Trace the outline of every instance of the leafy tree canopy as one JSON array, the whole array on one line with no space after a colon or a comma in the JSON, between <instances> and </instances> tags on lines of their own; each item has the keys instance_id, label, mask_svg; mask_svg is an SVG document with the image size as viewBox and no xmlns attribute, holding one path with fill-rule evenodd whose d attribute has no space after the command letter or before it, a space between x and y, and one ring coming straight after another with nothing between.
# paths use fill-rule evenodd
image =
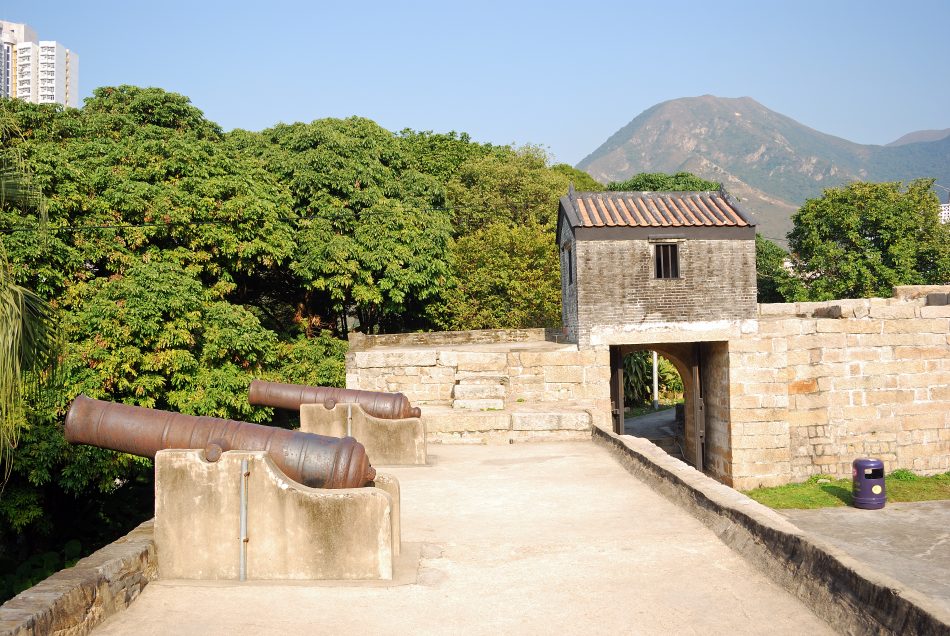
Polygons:
<instances>
[{"instance_id":1,"label":"leafy tree canopy","mask_svg":"<svg viewBox=\"0 0 950 636\"><path fill-rule=\"evenodd\" d=\"M757 287L758 303L779 303L797 300L802 294L801 284L799 280L787 265L790 261L790 255L778 245L756 233L755 241L756 253Z\"/></svg>"},{"instance_id":2,"label":"leafy tree canopy","mask_svg":"<svg viewBox=\"0 0 950 636\"><path fill-rule=\"evenodd\" d=\"M560 322L560 279L557 249L550 232L532 221L522 225L512 225L503 221L493 223L457 240L453 249L456 275L455 284L447 293L443 326L458 330L523 327L556 327Z\"/></svg>"},{"instance_id":3,"label":"leafy tree canopy","mask_svg":"<svg viewBox=\"0 0 950 636\"><path fill-rule=\"evenodd\" d=\"M567 177L577 191L586 192L603 191L606 187L597 181L587 173L583 171L562 163L551 166L551 170Z\"/></svg>"},{"instance_id":4,"label":"leafy tree canopy","mask_svg":"<svg viewBox=\"0 0 950 636\"><path fill-rule=\"evenodd\" d=\"M937 198L931 189L933 180L916 180L908 184L855 182L844 187L827 189L821 197L809 200L793 217L794 227L789 237L796 273L802 284L801 299L818 300L879 296L890 297L894 285L921 284L942 284L950 281L950 226L939 223Z\"/></svg>"},{"instance_id":5,"label":"leafy tree canopy","mask_svg":"<svg viewBox=\"0 0 950 636\"><path fill-rule=\"evenodd\" d=\"M297 247L290 267L306 288L319 294L315 298L325 306L345 334L353 314L364 331L413 325L407 309L411 302L427 303L435 300L449 273L446 256L450 227L442 188L436 178L415 168L418 161L406 148L403 140L367 119L353 117L345 120L327 119L305 124L280 125L261 134L271 146L264 153L278 178L289 185L298 219ZM450 136L446 143L453 145L454 139ZM311 315L317 307L307 307Z\"/></svg>"},{"instance_id":6,"label":"leafy tree canopy","mask_svg":"<svg viewBox=\"0 0 950 636\"><path fill-rule=\"evenodd\" d=\"M465 235L493 222L502 221L518 224L533 222L543 227L551 227L555 224L559 197L567 193L571 176L549 168L547 155L538 147L527 146L516 150L511 149L470 159L462 164L447 185L447 197L453 212L453 223L457 235Z\"/></svg>"},{"instance_id":7,"label":"leafy tree canopy","mask_svg":"<svg viewBox=\"0 0 950 636\"><path fill-rule=\"evenodd\" d=\"M612 182L607 185L607 190L618 191L702 191L717 190L721 187L719 183L703 179L687 172L680 172L671 175L664 173L640 173L627 180L619 182Z\"/></svg>"}]
</instances>

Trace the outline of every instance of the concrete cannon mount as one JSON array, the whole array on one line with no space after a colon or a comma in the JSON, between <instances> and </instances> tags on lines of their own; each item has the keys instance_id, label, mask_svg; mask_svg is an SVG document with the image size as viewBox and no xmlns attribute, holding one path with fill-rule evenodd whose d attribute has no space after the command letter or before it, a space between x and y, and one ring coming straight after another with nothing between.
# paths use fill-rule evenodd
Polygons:
<instances>
[{"instance_id":1,"label":"concrete cannon mount","mask_svg":"<svg viewBox=\"0 0 950 636\"><path fill-rule=\"evenodd\" d=\"M264 452L229 451L222 454L217 462L206 461L201 450L161 450L156 456L156 481L155 538L160 579L238 580L240 575L242 489L246 489L246 578L254 580L392 579L394 558L400 550L399 485L394 477L378 474L374 487L326 490L306 487L287 478ZM242 487L247 460L247 481Z\"/></svg>"},{"instance_id":2,"label":"concrete cannon mount","mask_svg":"<svg viewBox=\"0 0 950 636\"><path fill-rule=\"evenodd\" d=\"M335 437L352 436L362 443L375 465L425 465L427 460L426 437L426 426L421 418L387 419L370 416L356 403L337 403L333 409L328 409L322 404L300 404L300 431Z\"/></svg>"}]
</instances>

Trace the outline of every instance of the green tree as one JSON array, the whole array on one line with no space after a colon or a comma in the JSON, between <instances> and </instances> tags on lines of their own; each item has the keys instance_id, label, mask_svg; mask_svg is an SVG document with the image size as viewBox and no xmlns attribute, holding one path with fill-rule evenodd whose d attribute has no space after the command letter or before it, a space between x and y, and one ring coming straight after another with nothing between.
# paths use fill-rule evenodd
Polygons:
<instances>
[{"instance_id":1,"label":"green tree","mask_svg":"<svg viewBox=\"0 0 950 636\"><path fill-rule=\"evenodd\" d=\"M652 353L646 350L632 352L625 356L623 362L623 380L624 402L628 405L638 405L647 404L652 401ZM673 394L682 393L684 389L682 379L673 364L663 357L659 355L657 368L658 376L658 388L661 394Z\"/></svg>"},{"instance_id":2,"label":"green tree","mask_svg":"<svg viewBox=\"0 0 950 636\"><path fill-rule=\"evenodd\" d=\"M345 384L345 367L344 358L347 348L346 342L333 337L329 330L324 330L313 337L299 337L293 341L280 343L278 347L276 368L269 376L275 381L316 386L328 386L344 388Z\"/></svg>"},{"instance_id":3,"label":"green tree","mask_svg":"<svg viewBox=\"0 0 950 636\"><path fill-rule=\"evenodd\" d=\"M447 185L447 197L453 213L453 224L457 236L465 235L494 222L521 224L532 222L543 227L553 228L556 221L559 197L567 193L571 177L567 174L549 169L547 154L539 147L527 146L516 150L504 149L498 152L474 158L462 164Z\"/></svg>"},{"instance_id":4,"label":"green tree","mask_svg":"<svg viewBox=\"0 0 950 636\"><path fill-rule=\"evenodd\" d=\"M24 140L4 139L18 144L48 199L49 240L40 245L27 231L11 235L10 253L21 266L17 273L26 284L45 297L61 296L72 281L121 273L125 266L147 254L175 261L196 274L220 296L234 292L237 278L253 278L287 260L295 247L291 226L285 218L292 204L287 192L265 169L260 157L239 154L226 145L217 125L210 122L182 96L158 90L127 87L97 89L81 111L61 110L6 99L0 105L28 132ZM0 229L22 226L28 219L0 218Z\"/></svg>"},{"instance_id":5,"label":"green tree","mask_svg":"<svg viewBox=\"0 0 950 636\"><path fill-rule=\"evenodd\" d=\"M827 189L821 197L809 200L793 217L794 226L789 238L797 276L802 282L802 297L808 300L891 296L893 286L911 284L943 284L950 280L950 227L939 222L937 196L931 191L932 180L925 179L904 183L852 183L844 187Z\"/></svg>"},{"instance_id":6,"label":"green tree","mask_svg":"<svg viewBox=\"0 0 950 636\"><path fill-rule=\"evenodd\" d=\"M599 190L603 187L584 173L565 165L549 166L547 155L539 147L528 146L518 149L499 147L477 155L460 164L447 185L448 206L452 209L456 239L452 247L454 282L447 289L435 323L454 329L557 326L560 322L560 297L559 260L554 237L559 198L566 194L571 183L582 190Z\"/></svg>"},{"instance_id":7,"label":"green tree","mask_svg":"<svg viewBox=\"0 0 950 636\"><path fill-rule=\"evenodd\" d=\"M560 324L560 281L557 249L550 232L533 222L515 226L500 220L456 240L453 251L455 262L455 285L447 291L444 310L447 314L440 319L445 328L462 330L475 329L530 327L555 327Z\"/></svg>"},{"instance_id":8,"label":"green tree","mask_svg":"<svg viewBox=\"0 0 950 636\"><path fill-rule=\"evenodd\" d=\"M420 172L435 177L440 184L445 184L454 176L466 161L492 154L505 152L507 147L475 143L467 133L458 133L454 131L447 133L434 133L430 131L414 131L406 128L398 134L401 146L406 153L412 168Z\"/></svg>"},{"instance_id":9,"label":"green tree","mask_svg":"<svg viewBox=\"0 0 950 636\"><path fill-rule=\"evenodd\" d=\"M169 409L191 414L259 421L267 420L270 411L249 407L245 396L250 380L276 360L276 335L262 328L257 318L245 309L216 299L199 281L174 262L150 261L133 264L123 274L76 285L67 301L68 312L63 325L69 339L64 364L68 396L80 394L152 408Z\"/></svg>"},{"instance_id":10,"label":"green tree","mask_svg":"<svg viewBox=\"0 0 950 636\"><path fill-rule=\"evenodd\" d=\"M57 362L58 342L54 310L32 291L16 283L7 260L3 242L0 240L0 338L3 344L0 348L0 461L4 484L12 471L10 455L17 444L20 432L26 423L25 400L38 398L44 384L44 379L48 379ZM41 193L21 167L8 158L0 157L0 207L12 210L14 214L30 210L45 218L45 201Z\"/></svg>"},{"instance_id":11,"label":"green tree","mask_svg":"<svg viewBox=\"0 0 950 636\"><path fill-rule=\"evenodd\" d=\"M665 173L640 173L624 181L609 183L606 189L616 191L705 191L716 190L720 189L720 184L715 182L706 180L687 172L681 172L670 175Z\"/></svg>"},{"instance_id":12,"label":"green tree","mask_svg":"<svg viewBox=\"0 0 950 636\"><path fill-rule=\"evenodd\" d=\"M449 275L446 253L450 229L448 216L442 208L444 199L437 180L413 168L413 159L396 136L367 119L353 117L345 120L327 119L305 124L281 125L262 133L273 146L267 154L278 177L290 186L296 214L301 218L297 236L298 246L291 267L310 294L305 300L308 315L328 309L341 333L348 331L351 316L356 315L361 330L368 332L419 327L420 307L436 300Z\"/></svg>"},{"instance_id":13,"label":"green tree","mask_svg":"<svg viewBox=\"0 0 950 636\"><path fill-rule=\"evenodd\" d=\"M551 166L551 170L567 178L574 186L575 190L583 192L603 191L606 187L597 181L587 173L571 166L563 163Z\"/></svg>"},{"instance_id":14,"label":"green tree","mask_svg":"<svg viewBox=\"0 0 950 636\"><path fill-rule=\"evenodd\" d=\"M790 270L785 264L790 262L790 255L778 245L756 233L755 241L756 251L757 294L759 303L772 303L791 302L801 299L803 292L801 281Z\"/></svg>"}]
</instances>

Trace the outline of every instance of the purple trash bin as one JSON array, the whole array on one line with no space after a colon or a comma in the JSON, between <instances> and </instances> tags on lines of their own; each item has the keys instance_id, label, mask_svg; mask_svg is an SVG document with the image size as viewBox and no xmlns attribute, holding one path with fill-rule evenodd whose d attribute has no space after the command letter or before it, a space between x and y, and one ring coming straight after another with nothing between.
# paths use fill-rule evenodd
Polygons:
<instances>
[{"instance_id":1,"label":"purple trash bin","mask_svg":"<svg viewBox=\"0 0 950 636\"><path fill-rule=\"evenodd\" d=\"M883 462L879 459L861 458L853 461L853 507L864 509L880 509L885 506L886 498Z\"/></svg>"}]
</instances>

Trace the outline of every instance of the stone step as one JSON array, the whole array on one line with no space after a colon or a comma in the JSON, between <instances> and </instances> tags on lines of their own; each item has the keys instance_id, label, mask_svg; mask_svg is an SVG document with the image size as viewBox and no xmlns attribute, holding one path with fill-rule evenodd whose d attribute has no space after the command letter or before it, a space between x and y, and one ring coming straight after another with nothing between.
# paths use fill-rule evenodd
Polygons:
<instances>
[{"instance_id":1,"label":"stone step","mask_svg":"<svg viewBox=\"0 0 950 636\"><path fill-rule=\"evenodd\" d=\"M679 446L676 441L676 437L660 437L662 438L649 439L649 441L670 455L679 459L684 459Z\"/></svg>"},{"instance_id":2,"label":"stone step","mask_svg":"<svg viewBox=\"0 0 950 636\"><path fill-rule=\"evenodd\" d=\"M513 412L511 418L513 431L550 431L573 430L589 430L591 425L591 415L584 411L562 411L540 412L530 411L526 412Z\"/></svg>"},{"instance_id":3,"label":"stone step","mask_svg":"<svg viewBox=\"0 0 950 636\"><path fill-rule=\"evenodd\" d=\"M503 399L506 394L506 390L504 386L500 384L456 384L453 388L453 398L462 400L481 399Z\"/></svg>"},{"instance_id":4,"label":"stone step","mask_svg":"<svg viewBox=\"0 0 950 636\"><path fill-rule=\"evenodd\" d=\"M460 371L455 373L455 381L459 384L494 384L509 385L509 378L505 375L499 375L495 372Z\"/></svg>"},{"instance_id":5,"label":"stone step","mask_svg":"<svg viewBox=\"0 0 950 636\"><path fill-rule=\"evenodd\" d=\"M500 399L457 399L453 401L453 409L478 410L500 410L504 408L504 400Z\"/></svg>"}]
</instances>

